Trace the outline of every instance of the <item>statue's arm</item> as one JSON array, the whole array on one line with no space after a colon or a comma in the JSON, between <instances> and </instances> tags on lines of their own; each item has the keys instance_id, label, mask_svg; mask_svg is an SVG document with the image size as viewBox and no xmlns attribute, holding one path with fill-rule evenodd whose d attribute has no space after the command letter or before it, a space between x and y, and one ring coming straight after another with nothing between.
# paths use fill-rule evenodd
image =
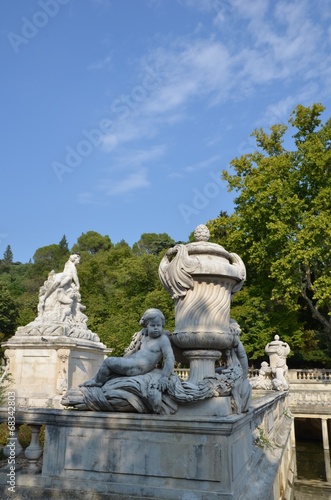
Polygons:
<instances>
[{"instance_id":1,"label":"statue's arm","mask_svg":"<svg viewBox=\"0 0 331 500\"><path fill-rule=\"evenodd\" d=\"M175 361L174 353L173 352L170 341L168 337L168 336L163 335L162 338L162 353L164 362L161 377L165 377L168 378L171 374L173 372Z\"/></svg>"},{"instance_id":2,"label":"statue's arm","mask_svg":"<svg viewBox=\"0 0 331 500\"><path fill-rule=\"evenodd\" d=\"M244 347L241 341L238 342L237 351L237 356L241 365L243 372L245 377L247 377L249 368L248 364L248 360L246 352Z\"/></svg>"},{"instance_id":3,"label":"statue's arm","mask_svg":"<svg viewBox=\"0 0 331 500\"><path fill-rule=\"evenodd\" d=\"M75 266L72 271L72 278L78 289L80 288L80 286L77 270Z\"/></svg>"}]
</instances>

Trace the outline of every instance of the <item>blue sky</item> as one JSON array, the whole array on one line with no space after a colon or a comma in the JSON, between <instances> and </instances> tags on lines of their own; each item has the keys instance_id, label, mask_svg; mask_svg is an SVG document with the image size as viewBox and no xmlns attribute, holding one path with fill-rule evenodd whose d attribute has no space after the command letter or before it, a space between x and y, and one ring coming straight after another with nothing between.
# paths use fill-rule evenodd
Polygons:
<instances>
[{"instance_id":1,"label":"blue sky","mask_svg":"<svg viewBox=\"0 0 331 500\"><path fill-rule=\"evenodd\" d=\"M326 0L108 0L15 0L0 3L1 55L1 158L0 258L10 244L16 261L28 262L37 248L59 242L65 233L71 247L81 234L90 230L109 235L114 244L123 239L131 245L145 232L167 233L175 240L186 240L196 226L216 217L222 209L232 213L234 193L228 193L226 184L220 180L220 171L229 167L230 159L252 150L254 144L250 134L257 126L266 128L275 123L285 123L296 104L310 105L314 102L322 102L326 108L324 118L330 117L331 59L331 3Z\"/></svg>"}]
</instances>

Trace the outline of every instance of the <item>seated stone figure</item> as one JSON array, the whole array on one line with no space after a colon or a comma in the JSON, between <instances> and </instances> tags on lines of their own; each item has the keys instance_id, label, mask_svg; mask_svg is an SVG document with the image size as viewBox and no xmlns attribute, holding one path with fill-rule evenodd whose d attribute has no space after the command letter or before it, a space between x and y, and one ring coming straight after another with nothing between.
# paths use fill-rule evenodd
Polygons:
<instances>
[{"instance_id":1,"label":"seated stone figure","mask_svg":"<svg viewBox=\"0 0 331 500\"><path fill-rule=\"evenodd\" d=\"M80 258L79 254L72 254L69 258L64 267L63 272L55 274L53 270L50 274L49 286L45 287L41 302L41 309L44 310L46 301L57 289L65 289L73 283L74 283L78 291L80 286L76 267L80 262Z\"/></svg>"},{"instance_id":2,"label":"seated stone figure","mask_svg":"<svg viewBox=\"0 0 331 500\"><path fill-rule=\"evenodd\" d=\"M91 379L80 385L86 387L101 387L110 379L114 376L119 375L131 377L146 374L153 370L163 358L163 367L158 384L158 389L162 391L167 387L168 380L174 368L175 359L168 335L164 331L165 318L161 311L155 308L146 310L139 323L144 327L142 331L134 335L140 339L133 342L133 345L125 357L109 357L105 359L96 375Z\"/></svg>"},{"instance_id":3,"label":"seated stone figure","mask_svg":"<svg viewBox=\"0 0 331 500\"><path fill-rule=\"evenodd\" d=\"M263 361L259 370L259 375L256 377L251 379L250 382L252 386L254 389L258 389L271 390L272 388L272 376L271 369L266 361Z\"/></svg>"},{"instance_id":4,"label":"seated stone figure","mask_svg":"<svg viewBox=\"0 0 331 500\"><path fill-rule=\"evenodd\" d=\"M231 351L232 364L224 372L204 379L197 384L182 380L173 372L175 359L168 332L163 329L165 322L162 312L157 309L147 309L140 320L142 330L134 334L132 340L123 357L110 357L104 360L100 368L94 377L82 384L77 388L70 388L61 401L64 406L82 410L121 412L171 414L176 412L179 405L187 405L213 397L233 395L236 412L247 411L250 399L250 386L246 388L244 379L245 365L241 348ZM162 360L162 369L158 366Z\"/></svg>"}]
</instances>

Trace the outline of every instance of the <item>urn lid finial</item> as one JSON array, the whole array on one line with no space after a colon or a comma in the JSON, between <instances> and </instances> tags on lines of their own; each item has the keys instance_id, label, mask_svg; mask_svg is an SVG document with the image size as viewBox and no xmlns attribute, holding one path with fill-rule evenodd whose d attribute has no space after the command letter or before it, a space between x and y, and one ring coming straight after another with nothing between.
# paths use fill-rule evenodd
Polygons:
<instances>
[{"instance_id":1,"label":"urn lid finial","mask_svg":"<svg viewBox=\"0 0 331 500\"><path fill-rule=\"evenodd\" d=\"M203 224L201 224L197 226L194 232L194 235L195 241L208 241L210 236L210 234L209 230L207 226Z\"/></svg>"}]
</instances>

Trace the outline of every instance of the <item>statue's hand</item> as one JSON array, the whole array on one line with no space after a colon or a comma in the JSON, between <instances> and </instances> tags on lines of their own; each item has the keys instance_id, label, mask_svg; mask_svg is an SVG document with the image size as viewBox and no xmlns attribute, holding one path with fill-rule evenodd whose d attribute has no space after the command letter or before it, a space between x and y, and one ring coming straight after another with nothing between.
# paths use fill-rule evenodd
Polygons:
<instances>
[{"instance_id":1,"label":"statue's hand","mask_svg":"<svg viewBox=\"0 0 331 500\"><path fill-rule=\"evenodd\" d=\"M163 392L167 389L168 383L169 378L165 376L161 376L159 379L157 388L162 392Z\"/></svg>"}]
</instances>

